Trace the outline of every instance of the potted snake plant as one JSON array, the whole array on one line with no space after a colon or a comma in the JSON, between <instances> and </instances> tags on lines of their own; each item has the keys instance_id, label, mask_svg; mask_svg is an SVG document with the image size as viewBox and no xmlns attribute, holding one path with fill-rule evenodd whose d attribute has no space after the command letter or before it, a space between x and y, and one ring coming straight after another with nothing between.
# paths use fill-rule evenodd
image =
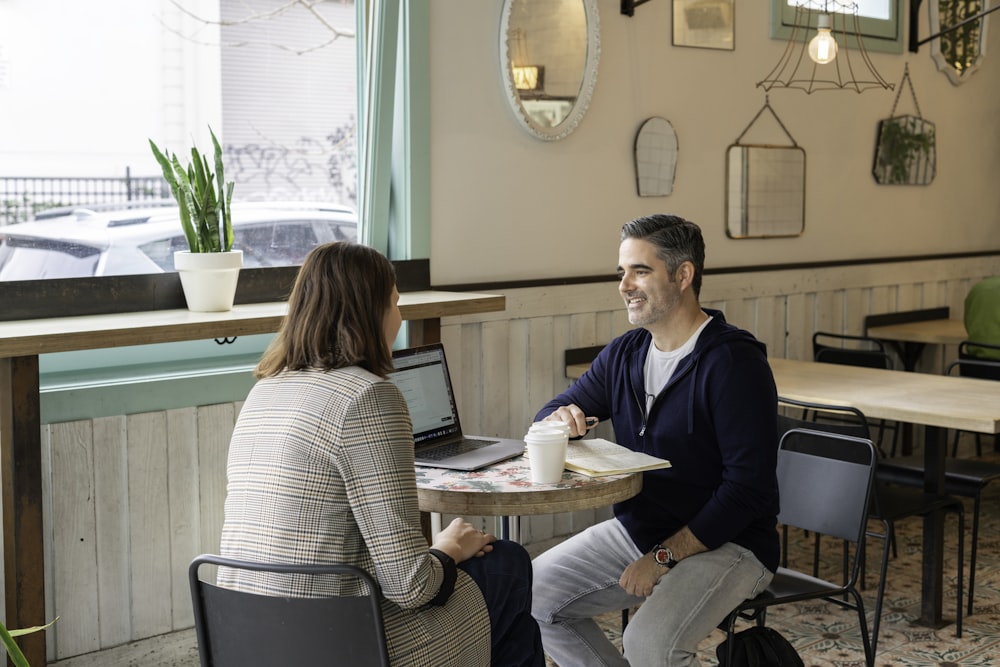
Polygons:
<instances>
[{"instance_id":1,"label":"potted snake plant","mask_svg":"<svg viewBox=\"0 0 1000 667\"><path fill-rule=\"evenodd\" d=\"M231 205L234 183L225 181L221 146L213 131L209 129L214 148L214 161L210 163L208 157L192 145L190 163L185 167L177 155L162 150L150 139L149 144L178 205L180 221L189 249L175 252L174 257L175 268L178 272L189 310L204 312L227 311L232 309L240 269L242 265L242 251L233 249L233 230L231 216Z\"/></svg>"}]
</instances>

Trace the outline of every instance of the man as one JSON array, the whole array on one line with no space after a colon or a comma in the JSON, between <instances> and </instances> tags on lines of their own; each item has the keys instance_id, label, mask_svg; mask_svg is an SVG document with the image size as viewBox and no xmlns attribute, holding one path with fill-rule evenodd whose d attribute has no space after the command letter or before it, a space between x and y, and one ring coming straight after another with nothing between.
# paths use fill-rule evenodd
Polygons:
<instances>
[{"instance_id":1,"label":"man","mask_svg":"<svg viewBox=\"0 0 1000 667\"><path fill-rule=\"evenodd\" d=\"M653 215L624 224L619 251L619 290L635 328L604 347L586 374L541 410L536 418L567 421L573 437L585 433L587 416L612 420L618 444L672 461L672 468L645 472L641 494L614 506L614 518L591 527L535 558L532 613L541 626L544 649L562 667L608 666L697 665L697 646L742 600L753 597L769 585L778 562L776 457L777 453L776 390L763 345L750 334L725 322L722 312L701 309L698 301L704 262L704 243L698 226L677 216ZM624 656L606 638L592 616L641 604L623 634Z\"/></svg>"},{"instance_id":2,"label":"man","mask_svg":"<svg viewBox=\"0 0 1000 667\"><path fill-rule=\"evenodd\" d=\"M964 305L964 320L969 340L996 345L1000 345L1000 276L994 276L983 280L974 285L967 294ZM970 350L976 357L989 360L1000 360L1000 350L978 347Z\"/></svg>"}]
</instances>

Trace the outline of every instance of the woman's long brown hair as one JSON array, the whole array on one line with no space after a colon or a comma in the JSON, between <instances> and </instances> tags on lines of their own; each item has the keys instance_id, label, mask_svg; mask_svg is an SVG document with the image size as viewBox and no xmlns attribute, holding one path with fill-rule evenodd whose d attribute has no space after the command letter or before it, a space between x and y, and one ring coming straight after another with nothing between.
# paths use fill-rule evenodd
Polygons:
<instances>
[{"instance_id":1,"label":"woman's long brown hair","mask_svg":"<svg viewBox=\"0 0 1000 667\"><path fill-rule=\"evenodd\" d=\"M299 271L288 301L288 312L275 338L262 356L255 373L258 378L273 376L286 369L297 370L308 368L334 369L357 365L383 377L392 370L391 352L384 337L384 322L396 281L395 270L391 262L376 250L358 243L336 242L318 246L309 253Z\"/></svg>"}]
</instances>

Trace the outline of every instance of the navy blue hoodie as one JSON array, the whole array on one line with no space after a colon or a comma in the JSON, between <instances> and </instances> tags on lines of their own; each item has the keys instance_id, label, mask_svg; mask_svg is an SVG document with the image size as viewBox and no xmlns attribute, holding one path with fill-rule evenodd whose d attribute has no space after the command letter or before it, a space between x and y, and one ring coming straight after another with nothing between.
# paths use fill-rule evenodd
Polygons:
<instances>
[{"instance_id":1,"label":"navy blue hoodie","mask_svg":"<svg viewBox=\"0 0 1000 667\"><path fill-rule=\"evenodd\" d=\"M685 526L710 550L731 541L752 551L765 567L774 572L778 564L779 548L776 520L779 505L775 470L777 453L776 388L763 345L749 333L725 322L722 312L705 309L713 318L702 332L692 353L684 358L645 416L644 366L652 336L639 327L609 342L578 381L543 407L535 419L541 419L562 405L577 404L586 415L611 420L618 444L672 461L672 468L644 472L641 494L614 506L614 513L643 553Z\"/></svg>"}]
</instances>

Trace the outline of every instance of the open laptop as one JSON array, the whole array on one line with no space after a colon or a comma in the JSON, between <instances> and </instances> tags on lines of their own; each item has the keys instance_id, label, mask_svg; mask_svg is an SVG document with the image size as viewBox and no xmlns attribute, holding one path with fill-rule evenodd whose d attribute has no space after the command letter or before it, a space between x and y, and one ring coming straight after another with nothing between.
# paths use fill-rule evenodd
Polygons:
<instances>
[{"instance_id":1,"label":"open laptop","mask_svg":"<svg viewBox=\"0 0 1000 667\"><path fill-rule=\"evenodd\" d=\"M417 465L465 470L475 470L521 454L526 446L523 440L463 435L443 346L438 343L393 351L394 369L389 378L400 388L407 403L412 421L415 446L415 461Z\"/></svg>"}]
</instances>

